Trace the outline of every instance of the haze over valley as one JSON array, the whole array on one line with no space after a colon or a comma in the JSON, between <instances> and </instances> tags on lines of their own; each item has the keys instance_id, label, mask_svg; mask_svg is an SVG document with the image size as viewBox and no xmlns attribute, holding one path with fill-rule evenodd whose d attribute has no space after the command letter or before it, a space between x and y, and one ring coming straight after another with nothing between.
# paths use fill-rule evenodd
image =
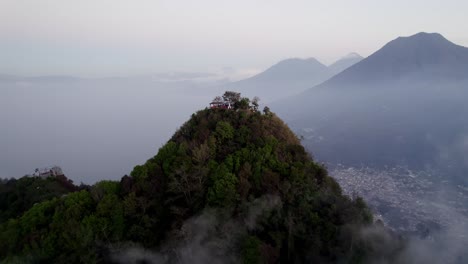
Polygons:
<instances>
[{"instance_id":1,"label":"haze over valley","mask_svg":"<svg viewBox=\"0 0 468 264\"><path fill-rule=\"evenodd\" d=\"M6 75L0 76L1 111L0 118L5 126L5 136L0 139L1 144L6 151L1 153L0 176L5 178L32 173L34 169L55 164L62 166L66 173L76 182L92 183L100 179L117 179L130 172L134 165L143 161L152 153L162 146L191 113L207 107L215 95L227 90L239 91L251 97L259 95L263 105L276 99L294 95L326 79L337 72L361 59L359 55L353 54L340 60L328 67L313 59L289 59L281 61L264 71L244 80L235 81L236 75L226 75L222 73L189 73L177 72L125 77L87 78L68 76L47 76L25 77Z\"/></svg>"},{"instance_id":2,"label":"haze over valley","mask_svg":"<svg viewBox=\"0 0 468 264\"><path fill-rule=\"evenodd\" d=\"M338 3L247 1L224 3L208 0L195 3L107 1L74 3L48 0L31 3L7 1L0 4L0 175L0 263L46 262L119 263L364 263L468 263L468 225L468 28L464 28L468 4L450 0L443 3L435 1Z\"/></svg>"}]
</instances>

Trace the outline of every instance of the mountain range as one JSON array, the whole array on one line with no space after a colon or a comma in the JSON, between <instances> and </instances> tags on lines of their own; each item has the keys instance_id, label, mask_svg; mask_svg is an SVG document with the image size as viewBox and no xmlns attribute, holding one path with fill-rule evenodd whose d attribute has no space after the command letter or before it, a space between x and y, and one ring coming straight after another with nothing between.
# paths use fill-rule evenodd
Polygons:
<instances>
[{"instance_id":1,"label":"mountain range","mask_svg":"<svg viewBox=\"0 0 468 264\"><path fill-rule=\"evenodd\" d=\"M221 89L239 91L249 96L259 96L263 102L271 102L286 97L294 95L323 82L331 77L363 59L358 53L351 53L332 64L328 67L314 58L303 59L297 58L292 58L281 61L262 72L249 78L228 84Z\"/></svg>"},{"instance_id":2,"label":"mountain range","mask_svg":"<svg viewBox=\"0 0 468 264\"><path fill-rule=\"evenodd\" d=\"M448 256L459 260L435 261L435 263L465 263L467 256L463 249L468 245L468 187L468 76L468 48L454 44L438 34L420 33L412 36L395 39L368 57L339 73L328 80L295 96L281 100L270 105L292 128L301 137L306 148L318 160L326 164L348 195L362 195L369 203L374 212L379 213L387 224L401 233L412 234L431 239L430 244ZM461 245L456 250L452 245Z\"/></svg>"},{"instance_id":3,"label":"mountain range","mask_svg":"<svg viewBox=\"0 0 468 264\"><path fill-rule=\"evenodd\" d=\"M353 229L371 219L368 209L356 193L367 199L375 213L382 214L384 223L399 231L420 232L430 241L417 240L411 245L425 261L407 261L401 263L466 263L468 204L467 180L468 160L467 48L451 43L439 34L421 33L395 39L364 60L353 54L327 67L312 59L290 59L280 62L259 75L223 87L259 96L267 102L286 97L268 105L292 127L314 159L305 152L298 139L281 120L269 111L258 112L256 104L240 111L206 109L195 113L153 157L116 182L102 181L92 186L81 186L78 191L64 195L50 179L4 181L2 208L13 209L5 213L15 218L0 224L0 257L19 262L36 257L47 260L92 262L107 257L125 259L138 253L172 261L181 256L194 260L189 252L210 258L228 256L218 247L220 241L228 240L226 250L234 249L245 259L291 262L336 262L340 259L362 261L366 249L381 257L372 247L393 239L400 250L399 239L385 232L385 238L377 236L374 229ZM209 99L196 87L179 86L176 82L162 90L152 81L114 80L104 89L101 83L74 83L75 78L50 76L28 79L31 84L0 88L0 118L6 129L2 141L2 168L11 164L26 167L35 162L66 157L69 165L79 166L74 175L89 173L93 177L107 178L110 170L115 177L120 177L137 151L154 153L155 143L182 121L181 116L191 112L183 110L207 105ZM209 213L209 207L227 208L231 206L237 209L218 214ZM43 195L43 185L57 192L52 197ZM450 198L435 190L442 187L450 190ZM447 226L450 233L431 234L433 228L438 231ZM164 239L175 243L175 247L163 248ZM15 189L27 181L28 187L21 189L28 197ZM232 232L232 226L241 226L241 232ZM15 80L16 76L0 76L5 80ZM326 163L332 179L320 162ZM400 167L407 167L406 173L401 173ZM424 171L435 172L425 176Z\"/></svg>"},{"instance_id":4,"label":"mountain range","mask_svg":"<svg viewBox=\"0 0 468 264\"><path fill-rule=\"evenodd\" d=\"M449 81L453 80L468 79L468 48L454 44L446 39L441 35L437 33L419 33L409 37L400 37L390 42L360 63L349 68L342 73L335 76L323 84L324 86L349 85L360 85L374 82L381 83L385 81L406 80L404 79L421 81L422 79L439 80L445 80Z\"/></svg>"},{"instance_id":5,"label":"mountain range","mask_svg":"<svg viewBox=\"0 0 468 264\"><path fill-rule=\"evenodd\" d=\"M464 174L468 169L468 140L468 124L465 118L468 114L468 88L468 48L454 44L437 33L420 33L407 37L400 37L390 42L373 54L322 83L298 95L273 104L283 118L294 128L305 137L305 144L319 159L333 163L342 163L350 165L371 165L380 166L407 165L414 169L437 168L466 185L468 181Z\"/></svg>"}]
</instances>

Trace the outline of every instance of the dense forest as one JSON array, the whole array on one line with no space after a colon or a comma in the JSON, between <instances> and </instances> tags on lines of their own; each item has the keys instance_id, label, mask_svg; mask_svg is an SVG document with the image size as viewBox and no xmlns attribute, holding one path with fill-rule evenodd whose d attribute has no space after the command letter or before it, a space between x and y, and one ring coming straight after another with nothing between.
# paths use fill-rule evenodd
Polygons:
<instances>
[{"instance_id":1,"label":"dense forest","mask_svg":"<svg viewBox=\"0 0 468 264\"><path fill-rule=\"evenodd\" d=\"M207 108L194 114L155 155L144 164L136 166L129 176L124 176L120 181L101 181L91 186L74 186L66 177L24 177L20 179L4 180L0 183L0 257L4 263L183 263L202 263L207 261L231 263L363 263L378 260L391 262L404 245L401 239L374 221L371 212L360 197L351 198L342 194L340 186L328 175L325 167L315 162L305 150L297 136L268 107L259 112L257 99L251 101L233 92L226 92L223 97L216 97L217 101L229 102L230 108L219 107Z\"/></svg>"}]
</instances>

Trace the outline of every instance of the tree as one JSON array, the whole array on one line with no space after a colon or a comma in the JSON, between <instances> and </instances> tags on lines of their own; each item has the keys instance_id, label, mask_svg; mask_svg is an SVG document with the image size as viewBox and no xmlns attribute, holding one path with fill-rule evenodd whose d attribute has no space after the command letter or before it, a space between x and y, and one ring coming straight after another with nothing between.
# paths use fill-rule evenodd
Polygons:
<instances>
[{"instance_id":1,"label":"tree","mask_svg":"<svg viewBox=\"0 0 468 264\"><path fill-rule=\"evenodd\" d=\"M258 111L259 104L260 98L256 96L255 96L252 101L253 109L254 111Z\"/></svg>"},{"instance_id":2,"label":"tree","mask_svg":"<svg viewBox=\"0 0 468 264\"><path fill-rule=\"evenodd\" d=\"M234 106L235 110L236 109L248 110L250 107L250 102L249 98L245 97L244 97L239 100L241 101L236 102Z\"/></svg>"},{"instance_id":3,"label":"tree","mask_svg":"<svg viewBox=\"0 0 468 264\"><path fill-rule=\"evenodd\" d=\"M215 130L216 134L220 140L228 140L233 138L234 136L235 131L233 127L227 122L223 121L219 121L217 125Z\"/></svg>"},{"instance_id":4,"label":"tree","mask_svg":"<svg viewBox=\"0 0 468 264\"><path fill-rule=\"evenodd\" d=\"M231 91L226 91L222 97L224 101L230 103L232 106L241 100L241 95L242 94Z\"/></svg>"},{"instance_id":5,"label":"tree","mask_svg":"<svg viewBox=\"0 0 468 264\"><path fill-rule=\"evenodd\" d=\"M235 174L229 171L223 162L216 170L211 172L211 186L208 188L207 199L208 204L212 206L217 206L222 208L226 208L230 207L234 205L238 195L237 192L237 186L238 180Z\"/></svg>"},{"instance_id":6,"label":"tree","mask_svg":"<svg viewBox=\"0 0 468 264\"><path fill-rule=\"evenodd\" d=\"M214 103L223 103L224 100L223 99L221 96L216 96L213 100Z\"/></svg>"}]
</instances>

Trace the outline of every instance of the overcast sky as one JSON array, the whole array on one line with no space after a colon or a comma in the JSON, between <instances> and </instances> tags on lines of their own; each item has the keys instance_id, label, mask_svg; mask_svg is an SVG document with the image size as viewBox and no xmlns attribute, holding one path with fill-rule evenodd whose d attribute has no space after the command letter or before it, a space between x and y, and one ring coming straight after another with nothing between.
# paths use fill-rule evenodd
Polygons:
<instances>
[{"instance_id":1,"label":"overcast sky","mask_svg":"<svg viewBox=\"0 0 468 264\"><path fill-rule=\"evenodd\" d=\"M326 64L328 64L352 51L367 56L398 36L407 36L422 31L440 33L457 44L468 46L468 0L399 0L385 1L367 0L343 1L282 0L189 0L0 0L0 73L26 75L62 74L84 76L130 75L172 71L211 72L231 67L239 71L253 71L263 69L282 59L293 57L314 57Z\"/></svg>"}]
</instances>

